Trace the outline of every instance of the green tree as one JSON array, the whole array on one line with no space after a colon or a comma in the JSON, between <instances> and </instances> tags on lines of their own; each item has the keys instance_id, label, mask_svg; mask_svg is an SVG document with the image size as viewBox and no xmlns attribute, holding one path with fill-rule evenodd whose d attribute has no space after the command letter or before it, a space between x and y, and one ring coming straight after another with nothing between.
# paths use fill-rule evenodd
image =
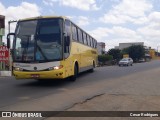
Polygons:
<instances>
[{"instance_id":1,"label":"green tree","mask_svg":"<svg viewBox=\"0 0 160 120\"><path fill-rule=\"evenodd\" d=\"M128 50L127 50L130 57L136 62L141 58L143 58L145 55L145 50L143 46L141 45L135 45L128 47Z\"/></svg>"},{"instance_id":2,"label":"green tree","mask_svg":"<svg viewBox=\"0 0 160 120\"><path fill-rule=\"evenodd\" d=\"M121 50L121 53L122 55L130 53L128 52L128 48L123 48L125 49Z\"/></svg>"},{"instance_id":3,"label":"green tree","mask_svg":"<svg viewBox=\"0 0 160 120\"><path fill-rule=\"evenodd\" d=\"M109 61L113 60L113 56L111 55L106 55L107 59L107 61Z\"/></svg>"},{"instance_id":4,"label":"green tree","mask_svg":"<svg viewBox=\"0 0 160 120\"><path fill-rule=\"evenodd\" d=\"M109 55L113 56L113 59L118 61L119 60L122 58L121 50L117 49L110 49L108 52Z\"/></svg>"}]
</instances>

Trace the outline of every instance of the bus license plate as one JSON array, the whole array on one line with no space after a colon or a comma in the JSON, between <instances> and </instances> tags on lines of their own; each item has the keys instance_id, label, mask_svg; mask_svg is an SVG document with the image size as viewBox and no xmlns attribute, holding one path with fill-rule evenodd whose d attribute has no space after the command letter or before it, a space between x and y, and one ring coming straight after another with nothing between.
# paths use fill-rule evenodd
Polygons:
<instances>
[{"instance_id":1,"label":"bus license plate","mask_svg":"<svg viewBox=\"0 0 160 120\"><path fill-rule=\"evenodd\" d=\"M31 74L31 77L35 78L39 78L41 76L38 74Z\"/></svg>"}]
</instances>

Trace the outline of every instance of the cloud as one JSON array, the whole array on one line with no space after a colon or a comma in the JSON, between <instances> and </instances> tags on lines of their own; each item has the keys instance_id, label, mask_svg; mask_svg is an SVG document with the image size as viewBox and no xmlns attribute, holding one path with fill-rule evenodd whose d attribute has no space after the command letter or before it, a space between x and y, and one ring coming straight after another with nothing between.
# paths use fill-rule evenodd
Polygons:
<instances>
[{"instance_id":1,"label":"cloud","mask_svg":"<svg viewBox=\"0 0 160 120\"><path fill-rule=\"evenodd\" d=\"M95 29L91 31L89 31L90 34L100 42L103 42L101 41L105 42L107 47L106 48L107 50L114 47L114 46L118 46L119 43L128 42L143 42L144 40L142 36L140 35L139 35L138 31L135 31L131 29L120 26L114 26L110 28L104 27L100 27Z\"/></svg>"},{"instance_id":2,"label":"cloud","mask_svg":"<svg viewBox=\"0 0 160 120\"><path fill-rule=\"evenodd\" d=\"M8 21L11 20L17 20L25 18L38 16L42 13L40 13L40 9L37 5L33 3L34 4L26 2L22 2L19 6L13 6L5 7L1 2L0 4L0 8L1 14L5 16L6 20L5 19L5 24L6 30L5 32L7 35L8 31ZM11 23L11 32L14 32L15 26L14 22L12 25Z\"/></svg>"},{"instance_id":3,"label":"cloud","mask_svg":"<svg viewBox=\"0 0 160 120\"><path fill-rule=\"evenodd\" d=\"M160 26L159 19L160 21L160 17L158 16L154 16L156 15L160 15L160 11L159 14L157 11L155 15L155 13L151 13L149 16L149 20L151 20L148 22L150 23L145 26L138 28L137 31L146 38L150 38L148 39L153 40L154 37L154 39L157 38L157 42L159 42L160 34L160 29L159 31Z\"/></svg>"},{"instance_id":4,"label":"cloud","mask_svg":"<svg viewBox=\"0 0 160 120\"><path fill-rule=\"evenodd\" d=\"M83 16L79 16L78 19L78 23L76 23L80 26L85 26L89 25L89 19L88 18Z\"/></svg>"},{"instance_id":5,"label":"cloud","mask_svg":"<svg viewBox=\"0 0 160 120\"><path fill-rule=\"evenodd\" d=\"M11 6L7 8L5 8L5 14L8 19L15 19L13 20L17 19L20 19L30 17L39 16L40 14L40 8L35 4L30 3L26 2L22 2L19 6Z\"/></svg>"},{"instance_id":6,"label":"cloud","mask_svg":"<svg viewBox=\"0 0 160 120\"><path fill-rule=\"evenodd\" d=\"M145 27L137 29L138 32L145 36L150 38L151 41L153 38L160 38L160 30L155 29L148 26L146 27ZM160 39L157 39L157 43L159 40Z\"/></svg>"},{"instance_id":7,"label":"cloud","mask_svg":"<svg viewBox=\"0 0 160 120\"><path fill-rule=\"evenodd\" d=\"M74 24L76 24L81 28L85 27L89 25L90 25L91 21L92 22L88 17L82 16L65 16L68 18L72 21L76 23Z\"/></svg>"},{"instance_id":8,"label":"cloud","mask_svg":"<svg viewBox=\"0 0 160 120\"><path fill-rule=\"evenodd\" d=\"M1 13L0 14L3 15L5 14L5 8L1 2L0 3L0 9Z\"/></svg>"},{"instance_id":9,"label":"cloud","mask_svg":"<svg viewBox=\"0 0 160 120\"><path fill-rule=\"evenodd\" d=\"M146 16L145 18L147 12L151 11L153 6L148 1L144 0L124 0L117 5L112 7L112 9L105 14L104 15L104 16L99 19L102 22L106 23L119 24L123 24L127 22L132 22L136 24L141 24L145 22L147 22ZM141 21L145 20L146 21L142 22ZM139 21L140 20L140 23Z\"/></svg>"},{"instance_id":10,"label":"cloud","mask_svg":"<svg viewBox=\"0 0 160 120\"><path fill-rule=\"evenodd\" d=\"M86 11L93 10L97 10L101 9L97 6L96 1L97 0L43 0L43 2L46 6L47 5L53 6L55 2L58 2L60 5L74 8Z\"/></svg>"},{"instance_id":11,"label":"cloud","mask_svg":"<svg viewBox=\"0 0 160 120\"><path fill-rule=\"evenodd\" d=\"M55 2L58 2L58 0L44 0L42 1L45 5L52 6L53 7Z\"/></svg>"},{"instance_id":12,"label":"cloud","mask_svg":"<svg viewBox=\"0 0 160 120\"><path fill-rule=\"evenodd\" d=\"M89 31L87 32L100 42L101 41L105 41L105 39L103 38L105 38L111 33L113 32L110 30L111 29L100 27L97 28L91 31Z\"/></svg>"},{"instance_id":13,"label":"cloud","mask_svg":"<svg viewBox=\"0 0 160 120\"><path fill-rule=\"evenodd\" d=\"M133 29L131 30L119 26L115 26L111 28L113 33L108 35L108 37L104 39L110 38L108 39L111 40L106 42L109 44L113 43L112 46L117 40L118 44L120 42L144 42L147 46L151 46L155 48L158 47L155 45L160 44L159 40L160 36L160 32L159 27L160 29L160 22L159 24L160 18L160 12L154 11L153 8L153 4L147 0L132 0L134 1L128 0L124 0L117 5L113 6L111 10L110 10L102 17L100 19L101 22L114 25L132 25L129 27Z\"/></svg>"},{"instance_id":14,"label":"cloud","mask_svg":"<svg viewBox=\"0 0 160 120\"><path fill-rule=\"evenodd\" d=\"M160 12L152 12L149 16L149 20L151 21L158 22L159 24L160 18Z\"/></svg>"},{"instance_id":15,"label":"cloud","mask_svg":"<svg viewBox=\"0 0 160 120\"><path fill-rule=\"evenodd\" d=\"M107 39L107 37L117 38L121 38L130 39L128 38L136 39L141 38L141 37L137 35L136 31L132 30L131 29L119 26L113 26L112 28L108 28L102 27L96 28L95 30L89 31L90 34L94 36L97 40L104 41L104 39Z\"/></svg>"},{"instance_id":16,"label":"cloud","mask_svg":"<svg viewBox=\"0 0 160 120\"><path fill-rule=\"evenodd\" d=\"M112 34L114 34L116 36L126 38L132 38L136 36L136 32L130 29L119 26L114 26L112 29Z\"/></svg>"},{"instance_id":17,"label":"cloud","mask_svg":"<svg viewBox=\"0 0 160 120\"><path fill-rule=\"evenodd\" d=\"M32 4L27 2L23 2L18 6L11 6L7 8L1 3L0 4L0 9L2 13L2 15L5 15L6 17L6 26L9 25L7 24L9 20L17 20L29 17L39 16L40 14L40 9L36 4Z\"/></svg>"},{"instance_id":18,"label":"cloud","mask_svg":"<svg viewBox=\"0 0 160 120\"><path fill-rule=\"evenodd\" d=\"M117 13L115 12L121 13L125 15L131 16L134 17L138 17L145 16L145 12L150 11L152 9L152 5L148 2L145 0L123 0L120 4L114 7L114 9L113 13Z\"/></svg>"},{"instance_id":19,"label":"cloud","mask_svg":"<svg viewBox=\"0 0 160 120\"><path fill-rule=\"evenodd\" d=\"M144 39L148 44L150 46L152 46L156 48L157 46L155 45L160 45L160 40L159 42L160 36L160 28L159 30L160 26L160 21L159 23L160 19L160 12L153 12L149 14L148 17L149 21L147 25L144 26L137 29L137 31Z\"/></svg>"}]
</instances>

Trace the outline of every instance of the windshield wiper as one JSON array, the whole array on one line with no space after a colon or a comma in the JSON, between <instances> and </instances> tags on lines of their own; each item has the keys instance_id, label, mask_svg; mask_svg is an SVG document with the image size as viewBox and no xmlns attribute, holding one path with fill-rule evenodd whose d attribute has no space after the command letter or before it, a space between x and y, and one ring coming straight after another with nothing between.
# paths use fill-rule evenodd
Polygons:
<instances>
[{"instance_id":1,"label":"windshield wiper","mask_svg":"<svg viewBox=\"0 0 160 120\"><path fill-rule=\"evenodd\" d=\"M41 48L40 48L38 44L37 43L37 48L38 48L42 55L45 59L45 60L49 61L48 60Z\"/></svg>"}]
</instances>

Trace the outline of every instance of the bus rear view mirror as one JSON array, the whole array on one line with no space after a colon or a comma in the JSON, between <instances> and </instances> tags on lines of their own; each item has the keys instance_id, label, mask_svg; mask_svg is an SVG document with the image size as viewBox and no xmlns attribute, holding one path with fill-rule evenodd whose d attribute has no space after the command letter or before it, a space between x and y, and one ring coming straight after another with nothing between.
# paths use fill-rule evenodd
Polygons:
<instances>
[{"instance_id":1,"label":"bus rear view mirror","mask_svg":"<svg viewBox=\"0 0 160 120\"><path fill-rule=\"evenodd\" d=\"M10 46L10 36L12 35L14 38L15 34L16 33L9 33L7 36L7 47L9 50Z\"/></svg>"}]
</instances>

